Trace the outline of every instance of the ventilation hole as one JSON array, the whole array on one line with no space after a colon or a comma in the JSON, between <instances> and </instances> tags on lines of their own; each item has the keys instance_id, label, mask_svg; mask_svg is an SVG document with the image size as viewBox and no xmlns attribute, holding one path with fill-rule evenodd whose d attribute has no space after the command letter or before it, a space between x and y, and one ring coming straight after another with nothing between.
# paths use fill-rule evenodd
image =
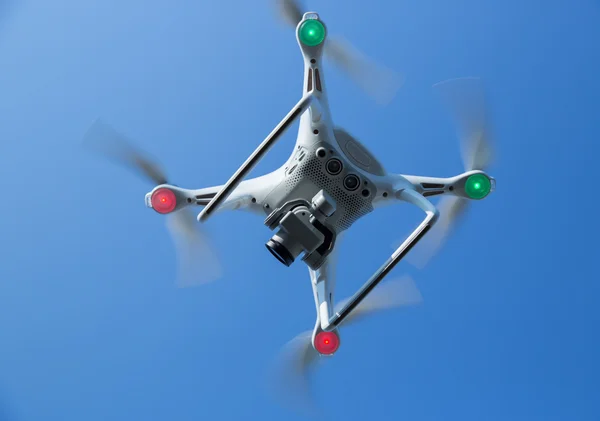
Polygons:
<instances>
[{"instance_id":1,"label":"ventilation hole","mask_svg":"<svg viewBox=\"0 0 600 421\"><path fill-rule=\"evenodd\" d=\"M427 191L423 193L423 196L427 197L432 196L438 195L443 193L443 191Z\"/></svg>"},{"instance_id":2,"label":"ventilation hole","mask_svg":"<svg viewBox=\"0 0 600 421\"><path fill-rule=\"evenodd\" d=\"M317 63L316 62L316 61L314 58L309 61L313 64Z\"/></svg>"},{"instance_id":3,"label":"ventilation hole","mask_svg":"<svg viewBox=\"0 0 600 421\"><path fill-rule=\"evenodd\" d=\"M256 198L252 198L251 202L252 200L252 203L256 203L257 199L256 201Z\"/></svg>"},{"instance_id":4,"label":"ventilation hole","mask_svg":"<svg viewBox=\"0 0 600 421\"><path fill-rule=\"evenodd\" d=\"M325 165L319 160L313 158L305 160L301 163L295 171L294 175L286 178L285 185L285 189L288 194L304 180L309 180L325 189L340 206L335 219L332 223L334 227L339 232L349 228L357 219L371 212L373 208L369 199L363 198L360 194L350 193L343 189L342 180L338 179L330 179L326 174Z\"/></svg>"},{"instance_id":5,"label":"ventilation hole","mask_svg":"<svg viewBox=\"0 0 600 421\"><path fill-rule=\"evenodd\" d=\"M314 70L315 76L315 81L316 89L320 92L322 91L321 86L321 82L319 72L319 70L317 69Z\"/></svg>"},{"instance_id":6,"label":"ventilation hole","mask_svg":"<svg viewBox=\"0 0 600 421\"><path fill-rule=\"evenodd\" d=\"M383 197L387 197L388 195L388 193L387 192L383 192Z\"/></svg>"},{"instance_id":7,"label":"ventilation hole","mask_svg":"<svg viewBox=\"0 0 600 421\"><path fill-rule=\"evenodd\" d=\"M311 69L310 68L308 72L307 85L307 89L306 87L307 92L309 92L313 90L313 70Z\"/></svg>"},{"instance_id":8,"label":"ventilation hole","mask_svg":"<svg viewBox=\"0 0 600 421\"><path fill-rule=\"evenodd\" d=\"M455 190L454 189L454 186L450 186L449 189L451 191Z\"/></svg>"},{"instance_id":9,"label":"ventilation hole","mask_svg":"<svg viewBox=\"0 0 600 421\"><path fill-rule=\"evenodd\" d=\"M444 186L444 184L434 183L421 183L422 187L426 189L442 189Z\"/></svg>"},{"instance_id":10,"label":"ventilation hole","mask_svg":"<svg viewBox=\"0 0 600 421\"><path fill-rule=\"evenodd\" d=\"M315 135L319 133L319 130L315 129L314 131L313 129L313 132Z\"/></svg>"}]
</instances>

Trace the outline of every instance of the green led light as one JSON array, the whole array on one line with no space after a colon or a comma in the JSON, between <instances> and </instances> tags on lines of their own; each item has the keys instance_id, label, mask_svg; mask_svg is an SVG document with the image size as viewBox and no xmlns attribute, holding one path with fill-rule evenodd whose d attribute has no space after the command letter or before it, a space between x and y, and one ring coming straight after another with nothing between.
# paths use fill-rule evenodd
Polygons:
<instances>
[{"instance_id":1,"label":"green led light","mask_svg":"<svg viewBox=\"0 0 600 421\"><path fill-rule=\"evenodd\" d=\"M323 42L325 38L325 29L322 23L315 19L309 19L302 23L298 31L300 41L304 44L312 47L317 46Z\"/></svg>"},{"instance_id":2,"label":"green led light","mask_svg":"<svg viewBox=\"0 0 600 421\"><path fill-rule=\"evenodd\" d=\"M465 186L465 191L468 196L472 199L483 199L490 193L491 189L491 182L489 178L483 174L480 173L471 175L466 181Z\"/></svg>"}]
</instances>

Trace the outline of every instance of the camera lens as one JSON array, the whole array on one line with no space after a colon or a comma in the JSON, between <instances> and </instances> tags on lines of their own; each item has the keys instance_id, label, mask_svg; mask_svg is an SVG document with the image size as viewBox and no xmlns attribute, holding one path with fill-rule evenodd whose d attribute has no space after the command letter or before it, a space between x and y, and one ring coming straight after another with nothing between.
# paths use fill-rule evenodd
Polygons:
<instances>
[{"instance_id":1,"label":"camera lens","mask_svg":"<svg viewBox=\"0 0 600 421\"><path fill-rule=\"evenodd\" d=\"M276 239L270 239L266 244L267 248L275 258L286 266L290 266L295 260L287 248Z\"/></svg>"},{"instance_id":2,"label":"camera lens","mask_svg":"<svg viewBox=\"0 0 600 421\"><path fill-rule=\"evenodd\" d=\"M290 266L301 253L303 250L302 246L293 239L287 232L280 230L266 243L266 247L275 258L286 266Z\"/></svg>"},{"instance_id":3,"label":"camera lens","mask_svg":"<svg viewBox=\"0 0 600 421\"><path fill-rule=\"evenodd\" d=\"M336 175L340 173L342 169L342 163L338 159L332 158L334 159L331 159L327 162L326 167L327 172L333 175Z\"/></svg>"},{"instance_id":4,"label":"camera lens","mask_svg":"<svg viewBox=\"0 0 600 421\"><path fill-rule=\"evenodd\" d=\"M359 186L360 185L360 181L358 177L356 175L350 174L351 175L347 175L344 179L344 187L348 190L352 191L356 190Z\"/></svg>"}]
</instances>

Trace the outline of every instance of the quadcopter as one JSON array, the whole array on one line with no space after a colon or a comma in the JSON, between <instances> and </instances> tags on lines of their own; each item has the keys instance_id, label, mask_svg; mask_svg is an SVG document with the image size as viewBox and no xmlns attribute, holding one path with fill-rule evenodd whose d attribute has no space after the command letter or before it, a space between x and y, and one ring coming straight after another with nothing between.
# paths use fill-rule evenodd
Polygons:
<instances>
[{"instance_id":1,"label":"quadcopter","mask_svg":"<svg viewBox=\"0 0 600 421\"><path fill-rule=\"evenodd\" d=\"M247 211L264 217L264 225L273 233L264 245L276 260L288 267L300 260L308 267L316 309L316 322L314 328L302 337L300 363L306 365L317 356L333 356L340 347L340 327L362 313L395 305L392 285L377 287L414 246L429 236L435 240L431 250L439 246L447 236L454 222L466 209L469 202L484 199L495 189L495 180L484 171L490 161L489 135L484 119L480 80L476 78L456 79L437 85L456 106L458 120L462 122L465 171L450 178L394 174L388 172L363 143L332 121L324 76L323 54L331 54L356 76L360 62L338 42L334 51L328 48L328 32L326 24L316 12L303 13L293 1L281 1L283 17L294 26L304 65L301 98L224 185L195 189L186 189L167 182L167 178L157 166L126 144L125 138L98 119L87 135L116 140L119 158L136 167L153 180L155 186L145 197L146 206L163 215L171 216L174 229L190 242L194 241L194 225L205 223L215 214L226 211ZM336 306L334 271L339 239L357 220L383 207L399 203L410 203L424 212L424 219L358 290L348 299ZM254 178L247 178L248 174L282 136L291 125L298 121L299 126L294 148L287 162L273 172ZM203 207L194 220L186 213L199 206ZM214 277L219 276L221 269L203 269L204 274L211 272ZM436 206L429 199L438 195L444 200ZM206 258L207 268L216 260L214 255ZM210 254L210 247L202 245L205 252ZM362 74L368 73L368 67L362 66ZM200 259L199 255L189 257L192 261ZM471 100L470 105L458 103Z\"/></svg>"}]
</instances>

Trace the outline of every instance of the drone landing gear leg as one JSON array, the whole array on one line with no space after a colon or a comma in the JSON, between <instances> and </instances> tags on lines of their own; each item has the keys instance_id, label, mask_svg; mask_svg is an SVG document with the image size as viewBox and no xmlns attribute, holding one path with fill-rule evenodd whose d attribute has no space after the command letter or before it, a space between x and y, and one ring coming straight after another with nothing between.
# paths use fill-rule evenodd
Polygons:
<instances>
[{"instance_id":1,"label":"drone landing gear leg","mask_svg":"<svg viewBox=\"0 0 600 421\"><path fill-rule=\"evenodd\" d=\"M417 244L435 223L438 217L438 210L424 196L413 190L402 190L396 193L396 197L400 200L411 203L421 208L426 214L426 216L419 226L415 229L390 257L348 301L343 308L334 314L333 317L327 318L321 317L321 329L325 331L331 331L337 328L367 296L407 254L413 246ZM321 314L329 314L328 303L322 301L320 311Z\"/></svg>"},{"instance_id":2,"label":"drone landing gear leg","mask_svg":"<svg viewBox=\"0 0 600 421\"><path fill-rule=\"evenodd\" d=\"M300 100L267 137L249 157L200 213L197 218L199 222L204 222L228 197L277 141L289 126L301 115L308 109L313 98L313 94L309 93Z\"/></svg>"}]
</instances>

